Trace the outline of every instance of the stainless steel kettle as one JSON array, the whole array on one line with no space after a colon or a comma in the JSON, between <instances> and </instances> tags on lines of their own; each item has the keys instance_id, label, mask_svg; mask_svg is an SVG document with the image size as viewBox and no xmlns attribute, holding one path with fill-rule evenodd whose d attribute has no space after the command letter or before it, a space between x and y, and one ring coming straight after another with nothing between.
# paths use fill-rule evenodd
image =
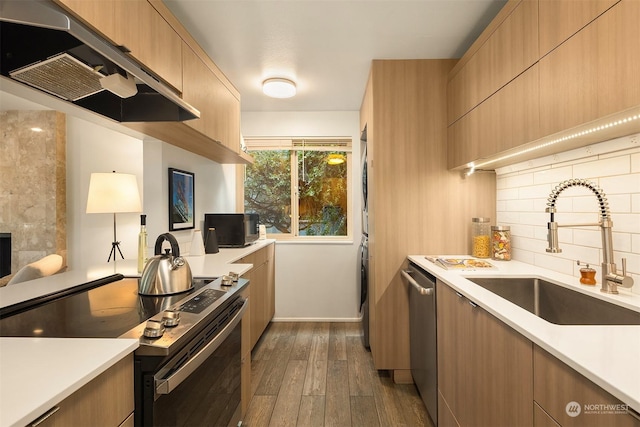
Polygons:
<instances>
[{"instance_id":1,"label":"stainless steel kettle","mask_svg":"<svg viewBox=\"0 0 640 427\"><path fill-rule=\"evenodd\" d=\"M167 295L185 292L193 288L192 272L189 265L185 259L180 256L179 247L178 243L174 236L169 233L163 233L157 239L155 245L155 256L149 259L145 265L139 284L139 295ZM162 244L167 241L171 244L171 249L167 249L162 255Z\"/></svg>"}]
</instances>

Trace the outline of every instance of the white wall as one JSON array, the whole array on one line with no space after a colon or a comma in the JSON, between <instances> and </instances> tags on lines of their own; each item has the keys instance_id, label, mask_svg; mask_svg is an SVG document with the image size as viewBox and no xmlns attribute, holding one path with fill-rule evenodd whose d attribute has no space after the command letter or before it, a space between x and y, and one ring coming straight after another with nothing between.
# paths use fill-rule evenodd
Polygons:
<instances>
[{"instance_id":1,"label":"white wall","mask_svg":"<svg viewBox=\"0 0 640 427\"><path fill-rule=\"evenodd\" d=\"M152 255L155 241L159 235L168 231L168 167L174 167L195 173L195 205L196 227L200 229L205 212L229 212L235 209L235 170L233 165L223 165L157 140L142 140L69 115L67 119L67 187L69 268L78 269L106 263L113 238L113 217L109 214L85 214L90 173L115 171L136 174L144 211L147 215L148 243L148 253ZM132 213L117 214L117 236L126 259L136 259L140 214ZM181 253L187 254L190 247L193 230L171 232L180 242Z\"/></svg>"},{"instance_id":2,"label":"white wall","mask_svg":"<svg viewBox=\"0 0 640 427\"><path fill-rule=\"evenodd\" d=\"M361 234L360 201L360 147L359 112L355 111L346 112L298 112L242 113L242 132L245 137L287 137L342 136L351 137L353 141L353 153L352 163L353 171L352 190L353 194L350 219L353 223L353 240L347 243L332 243L284 242L280 241L276 243L276 302L275 319L280 321L293 320L354 321L359 319L359 270L358 249Z\"/></svg>"},{"instance_id":3,"label":"white wall","mask_svg":"<svg viewBox=\"0 0 640 427\"><path fill-rule=\"evenodd\" d=\"M67 226L68 264L70 269L85 268L92 265L106 264L113 239L113 216L109 214L86 214L87 196L91 172L116 172L136 174L139 190L144 204L143 187L143 146L142 141L67 114ZM126 258L137 259L137 236L139 228L139 214L131 213L117 214L117 237L121 244L121 250Z\"/></svg>"},{"instance_id":4,"label":"white wall","mask_svg":"<svg viewBox=\"0 0 640 427\"><path fill-rule=\"evenodd\" d=\"M640 135L633 135L506 167L497 170L497 218L499 225L511 225L513 258L525 262L575 276L580 277L576 260L588 263L597 270L596 279L600 287L602 252L600 231L598 227L559 228L559 237L562 253L556 254L547 253L547 224L550 215L545 212L547 198L554 187L564 180L572 178L583 178L595 182L607 195L613 223L613 242L615 263L621 269L621 258L627 258L627 267L635 282L632 292L640 294L640 148L638 144ZM562 192L557 200L555 220L560 224L599 222L597 199L590 190L580 187L572 187Z\"/></svg>"}]
</instances>

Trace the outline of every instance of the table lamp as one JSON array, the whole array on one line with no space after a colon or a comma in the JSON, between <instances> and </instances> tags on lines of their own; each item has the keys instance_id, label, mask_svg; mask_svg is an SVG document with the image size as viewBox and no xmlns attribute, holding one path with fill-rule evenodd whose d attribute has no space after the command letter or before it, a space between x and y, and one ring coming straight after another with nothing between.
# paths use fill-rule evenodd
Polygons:
<instances>
[{"instance_id":1,"label":"table lamp","mask_svg":"<svg viewBox=\"0 0 640 427\"><path fill-rule=\"evenodd\" d=\"M120 243L116 237L116 213L128 213L141 212L141 205L136 176L132 174L114 173L92 173L90 179L86 213L113 213L113 239L112 246L108 261L110 263L112 256L116 262L116 250L124 260L120 247Z\"/></svg>"}]
</instances>

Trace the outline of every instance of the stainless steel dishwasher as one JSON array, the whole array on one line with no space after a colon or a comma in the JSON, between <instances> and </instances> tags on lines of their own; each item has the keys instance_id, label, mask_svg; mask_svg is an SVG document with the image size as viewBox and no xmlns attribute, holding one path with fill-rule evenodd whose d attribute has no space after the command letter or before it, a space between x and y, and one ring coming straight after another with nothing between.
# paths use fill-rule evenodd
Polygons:
<instances>
[{"instance_id":1,"label":"stainless steel dishwasher","mask_svg":"<svg viewBox=\"0 0 640 427\"><path fill-rule=\"evenodd\" d=\"M437 426L438 417L437 410L437 348L436 315L436 300L435 277L411 262L408 269L401 272L409 285L410 344L410 354L411 372L415 383L434 425Z\"/></svg>"}]
</instances>

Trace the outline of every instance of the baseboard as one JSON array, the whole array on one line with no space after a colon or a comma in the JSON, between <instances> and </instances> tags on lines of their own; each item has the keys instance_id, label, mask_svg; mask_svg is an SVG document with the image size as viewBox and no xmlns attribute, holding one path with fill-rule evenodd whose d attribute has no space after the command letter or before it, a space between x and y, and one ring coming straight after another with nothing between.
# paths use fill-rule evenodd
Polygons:
<instances>
[{"instance_id":1,"label":"baseboard","mask_svg":"<svg viewBox=\"0 0 640 427\"><path fill-rule=\"evenodd\" d=\"M361 317L355 318L291 318L275 317L270 321L275 322L346 322L344 323L353 322L359 322L362 320Z\"/></svg>"}]
</instances>

